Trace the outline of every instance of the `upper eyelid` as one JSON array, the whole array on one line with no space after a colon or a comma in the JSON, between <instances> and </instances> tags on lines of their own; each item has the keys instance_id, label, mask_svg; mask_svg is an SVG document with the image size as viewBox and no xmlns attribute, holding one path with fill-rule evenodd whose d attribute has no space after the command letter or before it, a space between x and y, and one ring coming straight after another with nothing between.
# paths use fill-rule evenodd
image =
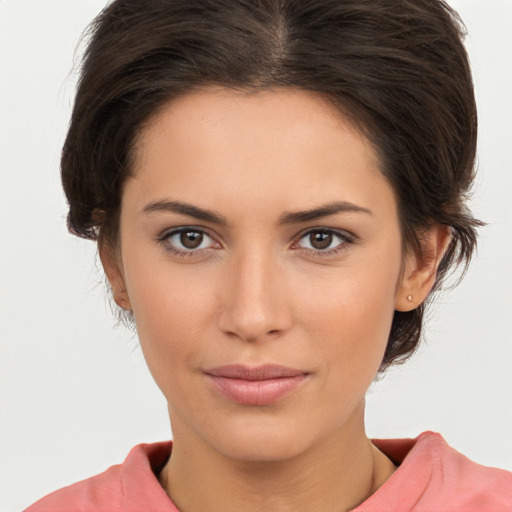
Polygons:
<instances>
[{"instance_id":1,"label":"upper eyelid","mask_svg":"<svg viewBox=\"0 0 512 512\"><path fill-rule=\"evenodd\" d=\"M215 236L212 236L211 231L208 229L203 227L191 225L186 225L165 229L157 236L160 238L167 238L175 234L180 233L187 231L194 231L199 232L205 234L214 240Z\"/></svg>"},{"instance_id":2,"label":"upper eyelid","mask_svg":"<svg viewBox=\"0 0 512 512\"><path fill-rule=\"evenodd\" d=\"M292 249L306 254L313 255L314 258L330 258L345 253L349 248L351 246L359 240L358 237L349 233L344 230L329 228L311 228L302 232L302 234L297 236L291 247ZM314 231L321 231L331 233L340 238L341 242L330 248L322 249L317 249L297 246L303 238Z\"/></svg>"},{"instance_id":3,"label":"upper eyelid","mask_svg":"<svg viewBox=\"0 0 512 512\"><path fill-rule=\"evenodd\" d=\"M178 227L170 228L163 230L158 236L157 234L157 239L160 243L164 242L174 235L188 231L192 231L199 232L205 235L211 239L214 243L222 245L218 240L218 238L212 235L208 229L202 227L194 226L180 226ZM196 252L191 250L186 251L189 252ZM183 249L177 249L180 250L185 250Z\"/></svg>"},{"instance_id":4,"label":"upper eyelid","mask_svg":"<svg viewBox=\"0 0 512 512\"><path fill-rule=\"evenodd\" d=\"M334 234L346 239L355 240L357 236L350 232L346 230L327 227L321 227L323 226L319 227L308 228L302 231L296 236L294 240L297 241L301 239L312 232L318 231L322 231Z\"/></svg>"},{"instance_id":5,"label":"upper eyelid","mask_svg":"<svg viewBox=\"0 0 512 512\"><path fill-rule=\"evenodd\" d=\"M313 227L309 227L301 231L293 237L291 244L294 245L306 236L312 232L318 231L322 231L334 234L348 240L353 241L358 238L357 236L346 230L323 226L315 226ZM216 243L223 245L219 240L219 237L212 235L210 230L204 227L192 225L185 225L181 226L170 228L163 231L157 238L162 241L178 233L181 233L188 230L195 231L202 233L209 237Z\"/></svg>"}]
</instances>

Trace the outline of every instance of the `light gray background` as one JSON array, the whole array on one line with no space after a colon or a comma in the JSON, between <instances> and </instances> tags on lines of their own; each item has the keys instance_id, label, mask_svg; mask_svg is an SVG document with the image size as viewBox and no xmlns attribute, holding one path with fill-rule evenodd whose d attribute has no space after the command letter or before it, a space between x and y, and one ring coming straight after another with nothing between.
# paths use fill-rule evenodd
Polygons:
<instances>
[{"instance_id":1,"label":"light gray background","mask_svg":"<svg viewBox=\"0 0 512 512\"><path fill-rule=\"evenodd\" d=\"M122 461L132 445L169 438L170 434L165 402L148 374L135 337L124 328L116 328L107 303L93 244L68 236L65 225L66 207L59 181L59 154L69 117L76 74L72 73L73 53L82 29L105 4L104 0L0 0L0 343L0 511L7 512L18 510L54 489L102 471L111 464ZM480 463L512 469L512 337L511 333L512 179L512 0L451 0L451 4L462 14L470 33L467 43L473 65L480 119L479 163L480 171L473 202L474 212L490 224L482 232L479 254L462 286L441 297L427 328L428 342L409 364L395 369L371 390L368 399L368 435L375 437L412 437L425 430L440 431L453 446Z\"/></svg>"}]
</instances>

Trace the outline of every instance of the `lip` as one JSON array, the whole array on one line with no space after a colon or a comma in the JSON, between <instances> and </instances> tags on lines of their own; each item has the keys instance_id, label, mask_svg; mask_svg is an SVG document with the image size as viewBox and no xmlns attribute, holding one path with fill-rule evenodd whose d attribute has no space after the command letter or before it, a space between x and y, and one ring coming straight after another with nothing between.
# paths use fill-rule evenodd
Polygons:
<instances>
[{"instance_id":1,"label":"lip","mask_svg":"<svg viewBox=\"0 0 512 512\"><path fill-rule=\"evenodd\" d=\"M307 380L309 373L279 365L264 365L256 367L250 367L242 365L227 365L210 369L204 372L215 390L219 392L226 398L235 403L245 405L270 405L279 401L296 390Z\"/></svg>"}]
</instances>

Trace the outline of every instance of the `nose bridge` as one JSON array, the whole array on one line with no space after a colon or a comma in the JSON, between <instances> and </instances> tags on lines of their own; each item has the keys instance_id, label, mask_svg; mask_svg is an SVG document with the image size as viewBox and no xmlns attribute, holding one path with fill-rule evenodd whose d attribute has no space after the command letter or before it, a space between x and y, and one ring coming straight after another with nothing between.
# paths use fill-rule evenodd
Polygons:
<instances>
[{"instance_id":1,"label":"nose bridge","mask_svg":"<svg viewBox=\"0 0 512 512\"><path fill-rule=\"evenodd\" d=\"M246 341L255 341L269 334L273 334L284 331L289 327L290 317L289 306L286 299L286 290L283 273L278 260L270 248L257 247L253 244L237 251L227 271L226 294L220 317L220 326L223 331L231 333Z\"/></svg>"}]
</instances>

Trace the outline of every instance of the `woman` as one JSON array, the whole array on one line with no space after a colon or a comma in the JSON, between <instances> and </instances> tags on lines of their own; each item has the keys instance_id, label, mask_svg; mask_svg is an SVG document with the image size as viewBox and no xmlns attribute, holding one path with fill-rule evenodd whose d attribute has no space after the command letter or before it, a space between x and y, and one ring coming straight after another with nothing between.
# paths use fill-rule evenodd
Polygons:
<instances>
[{"instance_id":1,"label":"woman","mask_svg":"<svg viewBox=\"0 0 512 512\"><path fill-rule=\"evenodd\" d=\"M189 2L116 0L96 19L86 55L73 115L62 157L62 178L70 206L69 227L78 236L95 239L116 305L135 323L146 361L168 404L174 442L137 446L122 465L42 499L28 510L338 510L509 510L512 503L512 474L474 464L449 447L439 435L427 433L412 441L369 441L364 426L365 393L373 380L390 366L408 358L418 346L425 303L449 271L470 261L479 224L464 203L473 179L476 138L476 114L471 78L457 17L444 3L421 0L402 4L389 0L367 2L313 1L201 1Z\"/></svg>"}]
</instances>

